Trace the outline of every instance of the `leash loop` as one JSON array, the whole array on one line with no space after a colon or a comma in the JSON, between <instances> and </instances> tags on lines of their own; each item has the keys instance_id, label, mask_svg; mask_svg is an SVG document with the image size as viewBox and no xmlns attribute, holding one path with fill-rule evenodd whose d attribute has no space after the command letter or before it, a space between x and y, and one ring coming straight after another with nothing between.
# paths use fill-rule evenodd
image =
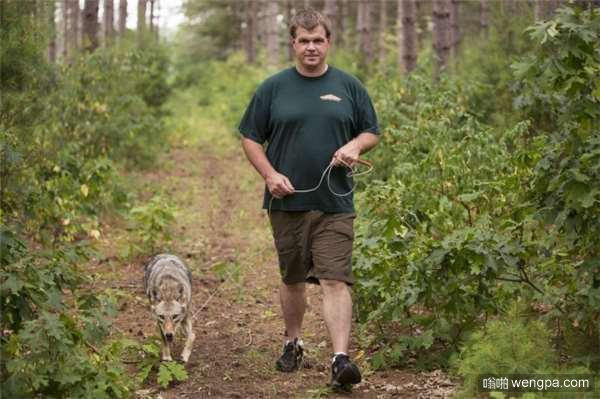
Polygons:
<instances>
[{"instance_id":1,"label":"leash loop","mask_svg":"<svg viewBox=\"0 0 600 399\"><path fill-rule=\"evenodd\" d=\"M298 193L300 194L313 192L319 189L322 184L326 176L327 180L327 187L332 194L339 197L344 197L350 195L354 190L354 186L347 193L338 193L333 190L330 183L330 177L331 171L335 166L332 161L324 170L317 185L315 187L307 189L298 189L294 191L294 194ZM367 167L366 171L358 172L351 166L343 160L339 160L346 168L350 169L346 176L349 177L354 177L368 174L373 171L373 166L371 162L361 159L357 159L355 162ZM269 202L268 213L270 219L272 203L275 198L271 193L271 198Z\"/></svg>"}]
</instances>

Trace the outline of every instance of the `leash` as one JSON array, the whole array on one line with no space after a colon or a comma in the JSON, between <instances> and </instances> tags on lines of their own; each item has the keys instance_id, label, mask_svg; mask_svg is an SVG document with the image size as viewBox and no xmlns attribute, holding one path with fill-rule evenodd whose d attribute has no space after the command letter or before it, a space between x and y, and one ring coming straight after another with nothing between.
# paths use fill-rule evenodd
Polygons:
<instances>
[{"instance_id":1,"label":"leash","mask_svg":"<svg viewBox=\"0 0 600 399\"><path fill-rule=\"evenodd\" d=\"M345 193L338 193L333 190L330 183L330 178L331 170L336 166L331 162L324 170L317 185L312 188L295 190L294 194L298 193L300 194L313 192L320 188L326 177L329 191L334 195L340 197L344 197L349 195L354 191L354 187L349 191ZM344 161L341 161L346 168L350 169L346 176L349 177L355 177L371 173L374 168L371 162L361 159L357 159L355 162L367 167L367 169L361 172L359 172ZM209 302L213 299L215 295L221 291L224 286L231 278L231 274L229 272L227 277L209 296L200 308L196 310L192 316L192 320L195 320L198 314L205 309ZM276 197L271 196L268 209L268 214L270 218L272 202Z\"/></svg>"},{"instance_id":2,"label":"leash","mask_svg":"<svg viewBox=\"0 0 600 399\"><path fill-rule=\"evenodd\" d=\"M344 197L350 195L354 190L354 186L347 193L338 193L333 190L330 183L330 177L331 171L335 166L332 161L324 170L317 185L315 187L307 189L296 189L293 194L300 193L300 194L313 192L319 189L326 176L327 180L327 187L332 194L339 197ZM366 170L359 172L343 160L340 160L344 166L350 170L346 176L349 177L354 177L369 174L374 168L371 162L362 159L358 159L354 162L366 166ZM271 193L271 198L269 202L268 213L270 219L272 204L275 198Z\"/></svg>"},{"instance_id":3,"label":"leash","mask_svg":"<svg viewBox=\"0 0 600 399\"><path fill-rule=\"evenodd\" d=\"M203 304L192 316L192 320L195 320L199 312L200 312L205 309L208 304L213 298L216 294L220 292L226 283L230 280L232 276L229 272L227 278L223 280L219 286L215 289L213 291Z\"/></svg>"}]
</instances>

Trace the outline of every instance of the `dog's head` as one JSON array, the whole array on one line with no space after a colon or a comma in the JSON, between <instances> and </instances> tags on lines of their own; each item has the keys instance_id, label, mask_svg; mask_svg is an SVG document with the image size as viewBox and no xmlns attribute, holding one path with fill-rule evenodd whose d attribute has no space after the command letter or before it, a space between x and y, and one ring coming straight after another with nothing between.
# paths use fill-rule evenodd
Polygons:
<instances>
[{"instance_id":1,"label":"dog's head","mask_svg":"<svg viewBox=\"0 0 600 399\"><path fill-rule=\"evenodd\" d=\"M157 319L160 330L167 341L172 341L178 328L185 319L187 312L187 302L184 296L184 288L180 282L172 279L164 279L161 283L153 292L153 300L151 304L152 310Z\"/></svg>"}]
</instances>

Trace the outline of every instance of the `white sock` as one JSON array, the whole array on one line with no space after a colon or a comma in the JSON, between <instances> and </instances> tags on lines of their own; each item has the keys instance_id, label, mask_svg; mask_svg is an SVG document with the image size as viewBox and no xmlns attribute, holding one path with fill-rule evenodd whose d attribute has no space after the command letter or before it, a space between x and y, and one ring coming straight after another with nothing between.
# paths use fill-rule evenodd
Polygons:
<instances>
[{"instance_id":1,"label":"white sock","mask_svg":"<svg viewBox=\"0 0 600 399\"><path fill-rule=\"evenodd\" d=\"M344 352L335 352L333 357L332 359L332 363L335 362L336 357L339 355L346 355L346 356L348 355Z\"/></svg>"},{"instance_id":2,"label":"white sock","mask_svg":"<svg viewBox=\"0 0 600 399\"><path fill-rule=\"evenodd\" d=\"M297 345L303 347L303 341L299 338L297 338ZM285 345L286 345L291 342L294 342L294 340L287 340L285 341Z\"/></svg>"}]
</instances>

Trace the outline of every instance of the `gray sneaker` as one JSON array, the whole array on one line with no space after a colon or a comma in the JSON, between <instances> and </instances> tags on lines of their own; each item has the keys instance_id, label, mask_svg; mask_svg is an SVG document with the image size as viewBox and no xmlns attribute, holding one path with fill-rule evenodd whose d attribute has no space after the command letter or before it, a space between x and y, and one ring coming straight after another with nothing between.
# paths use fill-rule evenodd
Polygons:
<instances>
[{"instance_id":1,"label":"gray sneaker","mask_svg":"<svg viewBox=\"0 0 600 399\"><path fill-rule=\"evenodd\" d=\"M276 363L277 370L284 372L292 372L298 369L302 363L303 355L303 345L302 341L297 338L293 340L295 341L290 341L285 344L283 349L283 353Z\"/></svg>"}]
</instances>

